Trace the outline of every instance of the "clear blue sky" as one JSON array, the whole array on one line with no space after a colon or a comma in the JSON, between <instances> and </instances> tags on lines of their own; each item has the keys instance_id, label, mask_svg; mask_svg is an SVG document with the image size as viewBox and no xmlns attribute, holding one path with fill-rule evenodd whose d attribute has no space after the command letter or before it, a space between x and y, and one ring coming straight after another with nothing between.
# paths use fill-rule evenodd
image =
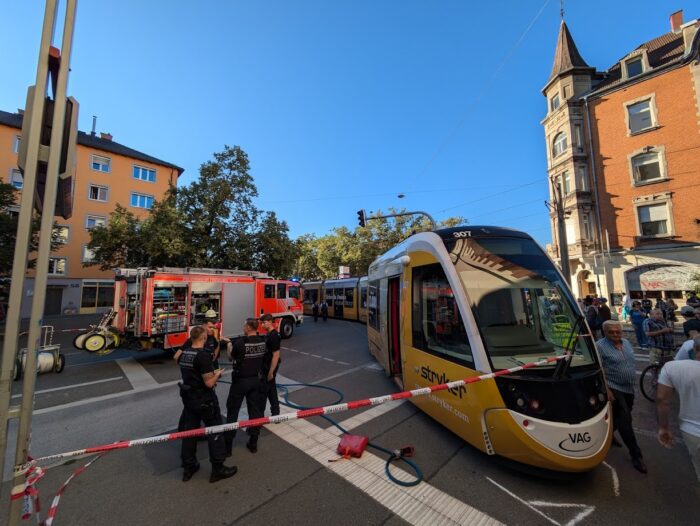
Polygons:
<instances>
[{"instance_id":1,"label":"clear blue sky","mask_svg":"<svg viewBox=\"0 0 700 526\"><path fill-rule=\"evenodd\" d=\"M199 165L226 144L239 145L248 153L259 194L257 204L288 222L292 238L305 233L324 234L337 225L354 228L359 207L371 211L392 206L427 211L437 219L462 214L470 223L512 226L528 231L543 244L549 242L545 147L541 122L547 108L540 91L550 74L560 17L558 0L467 1L409 0L348 0L248 1L122 0L115 2L80 0L68 92L80 101L80 130L90 131L93 115L98 115L98 131L110 132L118 142L184 167L183 184L197 177ZM586 62L604 70L641 43L669 31L669 14L684 8L686 21L700 16L699 5L688 0L570 1L565 2L566 21ZM0 33L0 108L11 112L24 105L26 86L34 82L44 0L3 2L3 29Z\"/></svg>"}]
</instances>

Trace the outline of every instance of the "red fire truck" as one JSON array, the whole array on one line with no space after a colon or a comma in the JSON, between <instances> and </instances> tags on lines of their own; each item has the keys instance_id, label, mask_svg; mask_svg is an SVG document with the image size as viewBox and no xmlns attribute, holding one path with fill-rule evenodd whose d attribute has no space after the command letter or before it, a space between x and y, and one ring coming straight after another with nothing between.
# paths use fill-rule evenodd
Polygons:
<instances>
[{"instance_id":1,"label":"red fire truck","mask_svg":"<svg viewBox=\"0 0 700 526\"><path fill-rule=\"evenodd\" d=\"M301 301L301 288L298 282L274 279L263 273L248 271L190 268L185 269L165 267L161 268L116 269L114 309L106 315L101 324L75 338L74 346L92 352L99 352L122 345L136 345L141 349L159 348L172 349L181 346L187 338L191 327L203 323L207 313L215 312L220 323L219 334L229 337L241 336L245 319L271 313L278 322L278 329L283 339L291 337L296 326L303 322L303 309Z\"/></svg>"}]
</instances>

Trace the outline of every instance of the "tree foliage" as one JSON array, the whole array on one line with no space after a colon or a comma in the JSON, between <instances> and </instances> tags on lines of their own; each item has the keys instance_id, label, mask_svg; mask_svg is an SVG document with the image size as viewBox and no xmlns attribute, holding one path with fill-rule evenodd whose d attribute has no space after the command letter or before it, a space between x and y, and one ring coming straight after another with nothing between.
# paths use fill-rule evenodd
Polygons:
<instances>
[{"instance_id":1,"label":"tree foliage","mask_svg":"<svg viewBox=\"0 0 700 526\"><path fill-rule=\"evenodd\" d=\"M349 266L351 275L366 275L370 264L379 256L414 233L430 230L430 224L426 218L418 216L402 216L404 217L373 219L369 220L364 228L357 227L352 231L345 227L335 228L330 234L321 237L303 236L297 240L298 258L298 275L304 279L324 279L336 277L340 266ZM446 228L466 223L462 217L451 217L441 222L437 227ZM407 211L392 209L388 210L387 214L403 213ZM384 215L381 210L374 215L379 216Z\"/></svg>"}]
</instances>

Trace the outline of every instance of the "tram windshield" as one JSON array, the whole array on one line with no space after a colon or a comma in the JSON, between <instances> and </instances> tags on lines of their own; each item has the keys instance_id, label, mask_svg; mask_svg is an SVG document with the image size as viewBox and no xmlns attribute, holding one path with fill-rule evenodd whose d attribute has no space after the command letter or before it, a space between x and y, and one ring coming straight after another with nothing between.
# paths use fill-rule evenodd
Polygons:
<instances>
[{"instance_id":1,"label":"tram windshield","mask_svg":"<svg viewBox=\"0 0 700 526\"><path fill-rule=\"evenodd\" d=\"M551 261L531 239L521 238L492 237L488 238L465 238L448 242L447 247L468 296L472 310L494 369L504 369L572 351L571 368L580 367L595 363L593 343L589 337L578 337L586 332L584 323L568 289ZM551 364L542 367L555 367Z\"/></svg>"}]
</instances>

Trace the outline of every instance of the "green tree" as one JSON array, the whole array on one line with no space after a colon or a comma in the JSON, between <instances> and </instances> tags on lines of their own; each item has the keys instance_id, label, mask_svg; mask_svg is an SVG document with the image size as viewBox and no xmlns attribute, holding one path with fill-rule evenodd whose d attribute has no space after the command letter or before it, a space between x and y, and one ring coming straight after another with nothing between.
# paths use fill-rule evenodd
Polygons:
<instances>
[{"instance_id":1,"label":"green tree","mask_svg":"<svg viewBox=\"0 0 700 526\"><path fill-rule=\"evenodd\" d=\"M143 224L133 213L117 203L116 208L106 225L93 227L90 232L91 239L87 246L93 253L93 261L83 264L86 266L99 265L101 270L108 270L112 268L124 267L131 268L149 265L149 257L146 245L146 239L143 233Z\"/></svg>"},{"instance_id":2,"label":"green tree","mask_svg":"<svg viewBox=\"0 0 700 526\"><path fill-rule=\"evenodd\" d=\"M288 226L286 222L278 220L275 212L264 212L253 236L254 244L254 258L253 267L259 270L279 278L291 277L296 269L296 263L299 253L296 245L290 239L288 235Z\"/></svg>"},{"instance_id":3,"label":"green tree","mask_svg":"<svg viewBox=\"0 0 700 526\"><path fill-rule=\"evenodd\" d=\"M187 248L185 256L186 266L198 267L251 269L254 263L255 242L250 238L257 221L259 212L251 200L257 196L257 189L249 172L249 162L247 154L238 146L225 146L224 151L214 154L214 160L201 164L199 179L187 187L180 189L177 194L177 205L184 224L182 232Z\"/></svg>"},{"instance_id":4,"label":"green tree","mask_svg":"<svg viewBox=\"0 0 700 526\"><path fill-rule=\"evenodd\" d=\"M295 270L296 275L306 280L313 280L322 278L322 272L318 264L318 247L317 238L312 234L304 234L294 241L297 253L297 258Z\"/></svg>"}]
</instances>

